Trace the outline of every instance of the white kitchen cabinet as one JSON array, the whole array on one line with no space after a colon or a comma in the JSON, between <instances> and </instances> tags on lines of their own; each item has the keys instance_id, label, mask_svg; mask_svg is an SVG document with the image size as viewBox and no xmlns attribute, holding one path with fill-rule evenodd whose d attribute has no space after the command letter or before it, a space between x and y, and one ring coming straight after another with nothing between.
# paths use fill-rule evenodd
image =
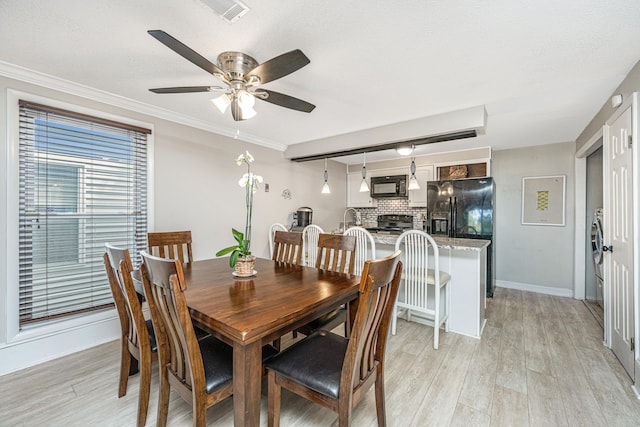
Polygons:
<instances>
[{"instance_id":1,"label":"white kitchen cabinet","mask_svg":"<svg viewBox=\"0 0 640 427\"><path fill-rule=\"evenodd\" d=\"M433 165L422 165L416 167L416 177L421 188L417 190L408 190L408 207L427 207L427 196L426 185L427 181L431 181L434 180L434 169Z\"/></svg>"},{"instance_id":2,"label":"white kitchen cabinet","mask_svg":"<svg viewBox=\"0 0 640 427\"><path fill-rule=\"evenodd\" d=\"M403 175L407 175L407 179L410 172L410 171L409 167L403 167L399 168L389 168L385 169L371 170L371 176L377 177L380 176L388 176Z\"/></svg>"},{"instance_id":3,"label":"white kitchen cabinet","mask_svg":"<svg viewBox=\"0 0 640 427\"><path fill-rule=\"evenodd\" d=\"M347 174L347 207L377 207L377 200L370 197L370 192L359 192L362 179L362 171L352 172ZM370 185L371 172L367 172L366 176L368 184Z\"/></svg>"}]
</instances>

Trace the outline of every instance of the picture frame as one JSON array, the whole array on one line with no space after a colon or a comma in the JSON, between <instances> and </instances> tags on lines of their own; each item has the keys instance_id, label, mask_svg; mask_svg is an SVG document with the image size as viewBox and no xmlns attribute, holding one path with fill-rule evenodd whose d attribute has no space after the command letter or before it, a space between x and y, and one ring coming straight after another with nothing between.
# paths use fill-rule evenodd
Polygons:
<instances>
[{"instance_id":1,"label":"picture frame","mask_svg":"<svg viewBox=\"0 0 640 427\"><path fill-rule=\"evenodd\" d=\"M558 226L565 226L565 211L566 175L556 175L552 176L522 177L522 212L521 225L527 225Z\"/></svg>"}]
</instances>

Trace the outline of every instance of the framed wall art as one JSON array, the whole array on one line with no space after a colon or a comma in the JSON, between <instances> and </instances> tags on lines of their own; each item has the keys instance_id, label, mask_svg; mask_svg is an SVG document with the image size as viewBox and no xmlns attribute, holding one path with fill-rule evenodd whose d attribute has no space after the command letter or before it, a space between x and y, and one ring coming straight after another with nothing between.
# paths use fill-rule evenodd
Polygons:
<instances>
[{"instance_id":1,"label":"framed wall art","mask_svg":"<svg viewBox=\"0 0 640 427\"><path fill-rule=\"evenodd\" d=\"M556 176L522 177L522 216L521 223L524 225L538 225L561 226L565 226L565 205L566 175L560 175Z\"/></svg>"}]
</instances>

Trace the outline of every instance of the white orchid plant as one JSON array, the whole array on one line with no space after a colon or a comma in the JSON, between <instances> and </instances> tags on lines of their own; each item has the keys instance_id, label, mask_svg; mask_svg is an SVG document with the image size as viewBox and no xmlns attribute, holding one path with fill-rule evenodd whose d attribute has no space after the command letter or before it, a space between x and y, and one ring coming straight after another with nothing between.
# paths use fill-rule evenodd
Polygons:
<instances>
[{"instance_id":1,"label":"white orchid plant","mask_svg":"<svg viewBox=\"0 0 640 427\"><path fill-rule=\"evenodd\" d=\"M251 225L253 202L253 198L258 189L259 184L263 182L262 176L256 175L251 172L251 164L254 160L253 156L247 151L237 157L236 163L239 167L246 163L247 168L247 172L241 177L238 183L241 187L245 188L246 200L246 217L244 233L232 228L232 234L237 244L223 249L217 252L215 256L222 256L231 253L229 260L230 267L234 267L239 258L245 258L251 255Z\"/></svg>"}]
</instances>

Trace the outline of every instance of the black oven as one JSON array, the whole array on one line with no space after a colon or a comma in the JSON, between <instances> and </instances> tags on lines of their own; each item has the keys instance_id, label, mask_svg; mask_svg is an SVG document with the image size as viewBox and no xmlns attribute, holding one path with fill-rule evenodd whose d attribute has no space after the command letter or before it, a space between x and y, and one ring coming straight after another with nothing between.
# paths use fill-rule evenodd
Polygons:
<instances>
[{"instance_id":1,"label":"black oven","mask_svg":"<svg viewBox=\"0 0 640 427\"><path fill-rule=\"evenodd\" d=\"M400 198L407 197L407 175L395 175L391 176L381 176L371 177L370 193L372 198Z\"/></svg>"}]
</instances>

